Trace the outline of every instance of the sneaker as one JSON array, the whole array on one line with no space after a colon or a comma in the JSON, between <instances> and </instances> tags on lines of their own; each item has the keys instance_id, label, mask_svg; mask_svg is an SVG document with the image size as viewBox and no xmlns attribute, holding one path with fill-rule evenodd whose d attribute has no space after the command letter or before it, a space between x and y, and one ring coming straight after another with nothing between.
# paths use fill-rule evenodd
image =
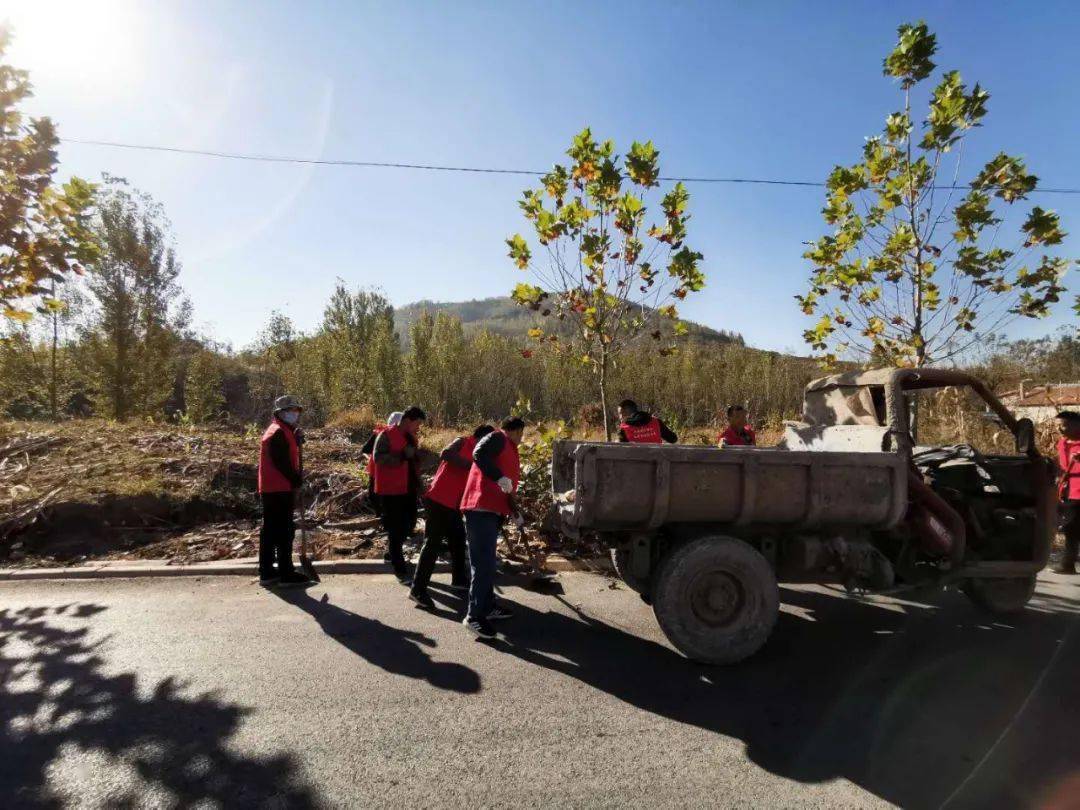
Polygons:
<instances>
[{"instance_id":1,"label":"sneaker","mask_svg":"<svg viewBox=\"0 0 1080 810\"><path fill-rule=\"evenodd\" d=\"M512 618L513 612L506 608L498 605L497 604L486 617L488 621L497 621Z\"/></svg>"},{"instance_id":2,"label":"sneaker","mask_svg":"<svg viewBox=\"0 0 1080 810\"><path fill-rule=\"evenodd\" d=\"M491 626L486 619L471 619L467 617L462 621L464 626L468 632L481 639L491 639L497 636L496 632Z\"/></svg>"},{"instance_id":3,"label":"sneaker","mask_svg":"<svg viewBox=\"0 0 1080 810\"><path fill-rule=\"evenodd\" d=\"M435 610L436 606L433 600L429 594L425 592L419 592L414 590L410 590L408 596L409 599L420 607L429 610Z\"/></svg>"},{"instance_id":4,"label":"sneaker","mask_svg":"<svg viewBox=\"0 0 1080 810\"><path fill-rule=\"evenodd\" d=\"M399 583L406 586L412 586L413 578L412 572L405 571L403 572L396 572L395 575Z\"/></svg>"},{"instance_id":5,"label":"sneaker","mask_svg":"<svg viewBox=\"0 0 1080 810\"><path fill-rule=\"evenodd\" d=\"M448 587L452 592L463 594L468 594L470 588L470 584L468 583L461 584L457 583L451 583Z\"/></svg>"},{"instance_id":6,"label":"sneaker","mask_svg":"<svg viewBox=\"0 0 1080 810\"><path fill-rule=\"evenodd\" d=\"M1077 571L1075 565L1067 566L1063 564L1053 569L1055 573L1059 574L1068 575L1076 575Z\"/></svg>"},{"instance_id":7,"label":"sneaker","mask_svg":"<svg viewBox=\"0 0 1080 810\"><path fill-rule=\"evenodd\" d=\"M281 578L276 574L272 574L267 576L260 576L258 583L261 587L271 587L278 584Z\"/></svg>"},{"instance_id":8,"label":"sneaker","mask_svg":"<svg viewBox=\"0 0 1080 810\"><path fill-rule=\"evenodd\" d=\"M283 587L298 587L307 586L313 584L308 578L299 572L294 571L283 575L279 579L279 584Z\"/></svg>"}]
</instances>

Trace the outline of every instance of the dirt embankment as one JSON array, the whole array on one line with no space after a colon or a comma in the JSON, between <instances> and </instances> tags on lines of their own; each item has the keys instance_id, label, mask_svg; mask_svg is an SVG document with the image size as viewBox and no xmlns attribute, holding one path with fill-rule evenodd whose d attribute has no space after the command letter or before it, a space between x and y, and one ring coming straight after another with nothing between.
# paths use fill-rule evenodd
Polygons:
<instances>
[{"instance_id":1,"label":"dirt embankment","mask_svg":"<svg viewBox=\"0 0 1080 810\"><path fill-rule=\"evenodd\" d=\"M71 564L91 559L163 557L188 563L256 554L258 506L255 490L258 437L236 431L193 429L87 420L61 424L7 423L0 438L0 564L11 566ZM354 553L363 544L374 554L374 523L366 502L366 480L362 471L360 446L349 441L345 432L312 431L304 463L309 474L308 521L325 526L311 536L318 553L329 557L336 548Z\"/></svg>"},{"instance_id":2,"label":"dirt embankment","mask_svg":"<svg viewBox=\"0 0 1080 810\"><path fill-rule=\"evenodd\" d=\"M259 507L256 491L257 434L224 430L82 420L63 423L0 423L0 567L59 566L109 559L167 559L178 564L256 556L258 543ZM386 539L368 501L366 472L361 449L366 433L344 429L309 429L305 452L305 517L311 554L315 559L383 557ZM589 556L597 549L530 528L527 532L512 531L501 549L503 556L539 567L550 551ZM428 451L421 471L430 475L437 463L437 453L457 432L431 429L425 431L421 444ZM415 550L423 530L422 511L411 544ZM543 515L529 515L530 526L543 524Z\"/></svg>"}]
</instances>

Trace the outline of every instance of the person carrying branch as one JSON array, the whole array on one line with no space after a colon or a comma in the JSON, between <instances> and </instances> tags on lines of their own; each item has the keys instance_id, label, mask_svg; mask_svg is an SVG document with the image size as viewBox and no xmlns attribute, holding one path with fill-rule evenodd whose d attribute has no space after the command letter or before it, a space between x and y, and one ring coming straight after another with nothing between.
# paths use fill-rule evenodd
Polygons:
<instances>
[{"instance_id":1,"label":"person carrying branch","mask_svg":"<svg viewBox=\"0 0 1080 810\"><path fill-rule=\"evenodd\" d=\"M382 523L386 532L391 564L398 579L403 584L411 584L412 572L403 555L403 544L415 518L416 484L418 477L415 461L418 454L418 430L427 416L421 408L413 406L404 411L400 423L381 432L376 439L373 450L374 470L374 491L380 501Z\"/></svg>"},{"instance_id":2,"label":"person carrying branch","mask_svg":"<svg viewBox=\"0 0 1080 810\"><path fill-rule=\"evenodd\" d=\"M481 638L493 638L496 634L490 622L511 617L510 611L496 604L494 593L497 538L504 520L512 515L520 526L522 519L513 500L521 475L518 447L523 437L525 423L520 417L511 417L503 421L501 429L491 432L479 441L473 453L474 464L469 470L461 503L465 522L471 572L468 608L463 624L469 632Z\"/></svg>"},{"instance_id":3,"label":"person carrying branch","mask_svg":"<svg viewBox=\"0 0 1080 810\"><path fill-rule=\"evenodd\" d=\"M1059 491L1060 507L1060 527L1065 537L1065 548L1060 564L1055 571L1062 574L1075 575L1077 559L1080 552L1080 412L1072 411L1062 411L1057 416L1060 437L1057 444L1058 462L1061 472Z\"/></svg>"},{"instance_id":4,"label":"person carrying branch","mask_svg":"<svg viewBox=\"0 0 1080 810\"><path fill-rule=\"evenodd\" d=\"M625 399L618 405L618 414L620 421L618 436L618 442L633 443L659 444L664 442L674 444L679 440L676 433L666 426L664 422L647 411L641 410L633 399Z\"/></svg>"},{"instance_id":5,"label":"person carrying branch","mask_svg":"<svg viewBox=\"0 0 1080 810\"><path fill-rule=\"evenodd\" d=\"M449 548L451 559L451 586L452 590L468 592L470 579L466 553L466 534L460 507L469 472L473 465L473 453L479 441L496 429L486 424L476 428L471 435L457 437L442 450L439 465L430 486L423 497L425 510L425 541L420 553L409 597L412 601L430 611L436 606L426 590L437 560L445 545Z\"/></svg>"},{"instance_id":6,"label":"person carrying branch","mask_svg":"<svg viewBox=\"0 0 1080 810\"><path fill-rule=\"evenodd\" d=\"M259 542L259 574L261 586L299 586L309 584L309 579L293 567L292 552L295 531L294 504L296 494L302 485L300 470L300 447L304 441L303 432L298 426L303 409L294 397L286 395L275 399L272 420L261 438L258 471L258 490L264 511Z\"/></svg>"}]
</instances>

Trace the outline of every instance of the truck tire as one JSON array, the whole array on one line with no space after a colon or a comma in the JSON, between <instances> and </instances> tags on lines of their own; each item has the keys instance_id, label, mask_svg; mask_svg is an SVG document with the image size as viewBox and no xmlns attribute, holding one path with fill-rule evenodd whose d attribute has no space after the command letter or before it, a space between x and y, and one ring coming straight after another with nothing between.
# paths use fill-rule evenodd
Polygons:
<instances>
[{"instance_id":1,"label":"truck tire","mask_svg":"<svg viewBox=\"0 0 1080 810\"><path fill-rule=\"evenodd\" d=\"M989 613L996 615L1005 615L1019 612L1024 609L1034 593L1036 585L1036 576L1009 578L980 578L968 579L963 586L963 591L976 606Z\"/></svg>"},{"instance_id":2,"label":"truck tire","mask_svg":"<svg viewBox=\"0 0 1080 810\"><path fill-rule=\"evenodd\" d=\"M650 580L637 577L631 572L629 556L629 550L623 546L615 546L610 549L612 563L618 576L632 590L639 594L648 594L650 590Z\"/></svg>"},{"instance_id":3,"label":"truck tire","mask_svg":"<svg viewBox=\"0 0 1080 810\"><path fill-rule=\"evenodd\" d=\"M763 646L774 628L779 612L779 593L775 574L770 565L758 551L742 540L723 536L710 536L699 538L674 548L661 563L658 576L654 578L652 593L655 614L662 630L675 647L690 659L709 664L732 664L747 658Z\"/></svg>"}]
</instances>

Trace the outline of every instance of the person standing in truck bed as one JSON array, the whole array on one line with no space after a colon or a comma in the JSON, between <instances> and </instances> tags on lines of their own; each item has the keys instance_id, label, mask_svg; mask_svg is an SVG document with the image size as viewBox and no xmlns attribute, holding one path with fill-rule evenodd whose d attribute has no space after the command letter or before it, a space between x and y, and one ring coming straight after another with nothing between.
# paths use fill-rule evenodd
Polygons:
<instances>
[{"instance_id":1,"label":"person standing in truck bed","mask_svg":"<svg viewBox=\"0 0 1080 810\"><path fill-rule=\"evenodd\" d=\"M756 434L753 428L747 423L747 411L742 405L734 404L727 407L726 414L728 424L718 437L718 443L719 447L732 446L756 446Z\"/></svg>"},{"instance_id":2,"label":"person standing in truck bed","mask_svg":"<svg viewBox=\"0 0 1080 810\"><path fill-rule=\"evenodd\" d=\"M618 412L620 423L618 434L618 441L629 443L659 444L663 442L674 444L678 442L678 436L659 419L647 411L640 410L634 400L625 399L618 405Z\"/></svg>"}]
</instances>

